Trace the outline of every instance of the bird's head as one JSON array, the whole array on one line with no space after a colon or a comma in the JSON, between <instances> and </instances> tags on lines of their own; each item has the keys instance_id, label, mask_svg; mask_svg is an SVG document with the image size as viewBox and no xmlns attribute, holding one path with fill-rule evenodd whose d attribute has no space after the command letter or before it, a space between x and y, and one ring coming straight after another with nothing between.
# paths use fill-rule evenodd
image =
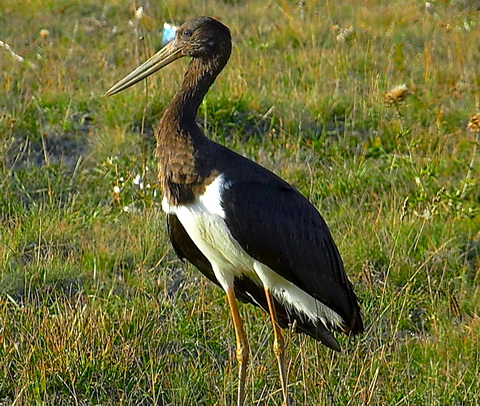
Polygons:
<instances>
[{"instance_id":1,"label":"bird's head","mask_svg":"<svg viewBox=\"0 0 480 406\"><path fill-rule=\"evenodd\" d=\"M176 60L186 56L199 59L207 60L220 60L221 68L226 63L231 51L231 37L229 29L224 25L215 19L208 17L195 17L187 21L178 28L174 39L149 59L109 89L105 94L107 96L117 93L135 84Z\"/></svg>"},{"instance_id":2,"label":"bird's head","mask_svg":"<svg viewBox=\"0 0 480 406\"><path fill-rule=\"evenodd\" d=\"M231 47L231 38L229 29L219 21L209 17L196 17L187 21L178 28L174 42L177 42L178 46L183 49L183 54L188 56L200 58L205 57L207 58L215 56L226 51L230 51Z\"/></svg>"}]
</instances>

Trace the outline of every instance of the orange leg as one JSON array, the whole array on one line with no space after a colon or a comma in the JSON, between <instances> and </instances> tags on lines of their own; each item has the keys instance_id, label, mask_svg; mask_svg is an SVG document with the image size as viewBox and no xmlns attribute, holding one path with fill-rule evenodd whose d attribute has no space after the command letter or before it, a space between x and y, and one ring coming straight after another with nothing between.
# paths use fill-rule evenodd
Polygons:
<instances>
[{"instance_id":1,"label":"orange leg","mask_svg":"<svg viewBox=\"0 0 480 406\"><path fill-rule=\"evenodd\" d=\"M283 406L289 406L291 405L288 394L287 382L287 374L285 365L284 346L284 341L282 335L281 330L277 322L276 310L275 310L273 298L268 288L264 288L268 305L272 323L274 334L274 341L273 350L278 362L279 369L280 373L280 378L284 401Z\"/></svg>"},{"instance_id":2,"label":"orange leg","mask_svg":"<svg viewBox=\"0 0 480 406\"><path fill-rule=\"evenodd\" d=\"M234 291L233 288L229 288L226 292L227 294L227 298L231 313L235 330L236 340L236 354L239 365L239 376L237 406L243 406L245 399L245 384L247 367L249 359L249 344L243 327L243 323L239 312Z\"/></svg>"}]
</instances>

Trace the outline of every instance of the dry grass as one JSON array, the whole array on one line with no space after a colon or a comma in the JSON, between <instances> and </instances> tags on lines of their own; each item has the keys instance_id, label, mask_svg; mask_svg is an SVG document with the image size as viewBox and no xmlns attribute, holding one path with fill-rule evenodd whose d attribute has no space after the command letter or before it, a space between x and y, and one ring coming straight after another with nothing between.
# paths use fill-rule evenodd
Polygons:
<instances>
[{"instance_id":1,"label":"dry grass","mask_svg":"<svg viewBox=\"0 0 480 406\"><path fill-rule=\"evenodd\" d=\"M223 294L176 258L166 238L154 172L152 129L179 82L186 63L171 66L148 82L148 93L142 85L107 100L101 94L160 45L158 28L166 21L178 24L196 13L218 16L231 28L235 43L231 61L201 107L200 118L209 136L260 162L296 185L320 208L331 228L362 302L368 331L357 341L342 339L343 354L335 354L309 339L289 333L290 389L296 405L480 405L480 291L480 170L478 121L480 85L478 69L480 33L477 10L462 2L377 2L206 1L192 4L186 1L145 3L141 20L134 17L141 2L29 0L0 4L0 40L11 48L0 47L0 355L0 404L109 405L230 405L234 401L236 374L233 332ZM276 405L281 398L268 318L256 309L242 306L252 346L252 363L247 384L249 405Z\"/></svg>"}]
</instances>

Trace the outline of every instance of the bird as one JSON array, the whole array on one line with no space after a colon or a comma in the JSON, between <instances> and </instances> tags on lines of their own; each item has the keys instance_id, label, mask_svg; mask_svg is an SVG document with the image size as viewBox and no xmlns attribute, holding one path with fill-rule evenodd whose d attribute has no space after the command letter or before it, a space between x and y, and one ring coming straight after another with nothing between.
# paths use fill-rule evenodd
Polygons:
<instances>
[{"instance_id":1,"label":"bird","mask_svg":"<svg viewBox=\"0 0 480 406\"><path fill-rule=\"evenodd\" d=\"M202 16L189 19L178 28L173 40L109 89L104 95L110 96L126 89L180 58L191 58L180 87L164 111L155 134L159 181L162 191L162 209L166 212L168 234L174 250L180 259L189 261L209 279L224 290L234 326L238 369L237 406L245 404L245 383L249 358L249 345L237 301L256 305L270 315L273 331L273 349L278 365L284 406L290 405L282 330L291 326L297 331L312 337L335 351L340 351L340 346L331 331L337 331L352 336L362 333L364 329L359 301L345 272L341 256L325 221L313 204L294 187L275 174L251 160L206 137L196 121L197 110L218 75L226 65L232 50L232 40L229 28L215 18Z\"/></svg>"}]
</instances>

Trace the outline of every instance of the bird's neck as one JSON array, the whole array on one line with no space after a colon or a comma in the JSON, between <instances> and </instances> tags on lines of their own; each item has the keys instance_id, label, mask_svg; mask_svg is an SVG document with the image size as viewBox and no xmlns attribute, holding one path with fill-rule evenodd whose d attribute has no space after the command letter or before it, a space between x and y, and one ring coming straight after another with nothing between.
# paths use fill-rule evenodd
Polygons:
<instances>
[{"instance_id":1,"label":"bird's neck","mask_svg":"<svg viewBox=\"0 0 480 406\"><path fill-rule=\"evenodd\" d=\"M205 179L212 176L212 168L207 162L209 142L197 125L195 120L198 108L208 90L223 66L213 63L208 63L199 59L193 59L184 77L181 88L176 94L162 116L157 134L157 146L156 153L158 161L160 180L165 197L170 205L183 204L194 201L194 196L202 191L204 187Z\"/></svg>"},{"instance_id":2,"label":"bird's neck","mask_svg":"<svg viewBox=\"0 0 480 406\"><path fill-rule=\"evenodd\" d=\"M196 117L197 111L207 92L224 65L225 64L219 64L218 60L206 60L194 58L190 63L182 81L182 85L180 89L173 98L165 113L172 119L185 121L185 120L193 122Z\"/></svg>"}]
</instances>

